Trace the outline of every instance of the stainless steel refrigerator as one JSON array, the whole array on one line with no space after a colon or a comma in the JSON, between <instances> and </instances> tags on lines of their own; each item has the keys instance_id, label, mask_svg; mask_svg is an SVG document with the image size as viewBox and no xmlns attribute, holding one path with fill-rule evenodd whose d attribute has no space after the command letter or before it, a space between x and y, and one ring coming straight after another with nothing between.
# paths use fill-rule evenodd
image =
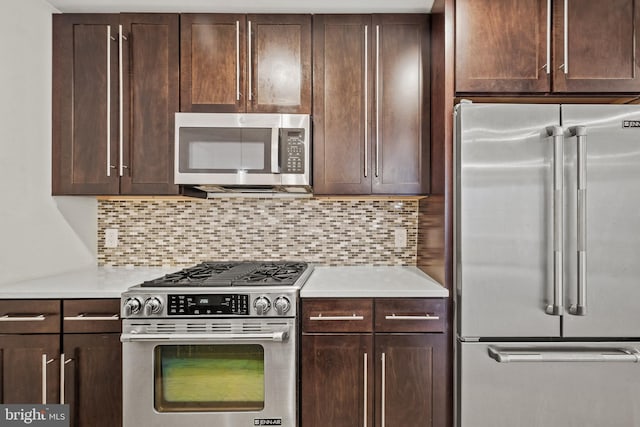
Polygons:
<instances>
[{"instance_id":1,"label":"stainless steel refrigerator","mask_svg":"<svg viewBox=\"0 0 640 427\"><path fill-rule=\"evenodd\" d=\"M456 422L459 427L640 427L640 105L458 104L455 109L454 251L457 342L456 347Z\"/></svg>"}]
</instances>

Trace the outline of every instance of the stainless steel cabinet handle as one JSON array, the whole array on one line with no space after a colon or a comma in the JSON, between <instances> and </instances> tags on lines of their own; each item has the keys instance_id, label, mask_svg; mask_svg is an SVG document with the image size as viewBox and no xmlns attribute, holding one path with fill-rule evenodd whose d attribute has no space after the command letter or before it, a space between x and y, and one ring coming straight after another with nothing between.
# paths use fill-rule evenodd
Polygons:
<instances>
[{"instance_id":1,"label":"stainless steel cabinet handle","mask_svg":"<svg viewBox=\"0 0 640 427\"><path fill-rule=\"evenodd\" d=\"M363 401L363 427L367 427L368 423L368 355L365 351L364 355L363 382L363 396L364 394Z\"/></svg>"},{"instance_id":2,"label":"stainless steel cabinet handle","mask_svg":"<svg viewBox=\"0 0 640 427\"><path fill-rule=\"evenodd\" d=\"M439 316L429 315L431 314L419 315L399 315L393 314L391 315L386 315L385 318L387 320L439 320L440 318Z\"/></svg>"},{"instance_id":3,"label":"stainless steel cabinet handle","mask_svg":"<svg viewBox=\"0 0 640 427\"><path fill-rule=\"evenodd\" d=\"M551 71L551 29L552 21L551 14L552 16L551 4L551 0L547 0L547 42L546 63L543 68L546 68L546 74L549 75Z\"/></svg>"},{"instance_id":4,"label":"stainless steel cabinet handle","mask_svg":"<svg viewBox=\"0 0 640 427\"><path fill-rule=\"evenodd\" d=\"M380 126L379 122L380 112L379 89L380 81L380 67L379 63L380 51L380 26L376 24L376 158L375 163L376 167L375 172L375 176L378 177L379 175L379 161L380 141L379 132Z\"/></svg>"},{"instance_id":5,"label":"stainless steel cabinet handle","mask_svg":"<svg viewBox=\"0 0 640 427\"><path fill-rule=\"evenodd\" d=\"M60 386L60 404L65 404L65 399L66 369L66 365L74 361L71 359L66 359L65 353L61 353L60 358L60 382L59 380Z\"/></svg>"},{"instance_id":6,"label":"stainless steel cabinet handle","mask_svg":"<svg viewBox=\"0 0 640 427\"><path fill-rule=\"evenodd\" d=\"M368 133L369 129L368 124L368 111L369 107L368 92L369 85L368 80L368 25L365 25L364 28L364 177L368 177L368 146L369 142Z\"/></svg>"},{"instance_id":7,"label":"stainless steel cabinet handle","mask_svg":"<svg viewBox=\"0 0 640 427\"><path fill-rule=\"evenodd\" d=\"M119 314L115 314L110 316L103 316L97 315L97 316L85 314L86 313L82 313L76 316L65 316L64 319L66 321L116 321L120 320Z\"/></svg>"},{"instance_id":8,"label":"stainless steel cabinet handle","mask_svg":"<svg viewBox=\"0 0 640 427\"><path fill-rule=\"evenodd\" d=\"M563 71L566 76L569 72L569 68L568 45L568 0L564 0L564 20L563 27L564 59L564 63L560 67Z\"/></svg>"},{"instance_id":9,"label":"stainless steel cabinet handle","mask_svg":"<svg viewBox=\"0 0 640 427\"><path fill-rule=\"evenodd\" d=\"M123 131L123 39L126 39L123 35L123 26L119 24L119 35L118 39L119 51L119 117L119 176L123 177L123 172L125 167L123 163L123 154L124 156L123 143L124 138Z\"/></svg>"},{"instance_id":10,"label":"stainless steel cabinet handle","mask_svg":"<svg viewBox=\"0 0 640 427\"><path fill-rule=\"evenodd\" d=\"M60 386L60 404L64 404L65 396L64 397L65 377L65 354L61 352L60 359L60 378L59 382Z\"/></svg>"},{"instance_id":11,"label":"stainless steel cabinet handle","mask_svg":"<svg viewBox=\"0 0 640 427\"><path fill-rule=\"evenodd\" d=\"M133 333L123 333L121 336L121 342L150 341L211 341L211 342L228 340L232 341L251 340L282 342L288 339L289 333L285 331L270 333L240 333L218 334L191 333L177 334L149 334L143 333L139 334Z\"/></svg>"},{"instance_id":12,"label":"stainless steel cabinet handle","mask_svg":"<svg viewBox=\"0 0 640 427\"><path fill-rule=\"evenodd\" d=\"M577 137L577 253L577 303L570 306L569 310L570 314L582 316L586 314L587 310L586 268L587 264L587 249L586 202L587 198L586 177L587 172L586 165L586 140L587 131L585 126L577 126L568 129L569 135Z\"/></svg>"},{"instance_id":13,"label":"stainless steel cabinet handle","mask_svg":"<svg viewBox=\"0 0 640 427\"><path fill-rule=\"evenodd\" d=\"M65 354L61 352L60 359L60 404L64 404L65 402L65 366L73 361L73 359L66 359Z\"/></svg>"},{"instance_id":14,"label":"stainless steel cabinet handle","mask_svg":"<svg viewBox=\"0 0 640 427\"><path fill-rule=\"evenodd\" d=\"M107 178L111 176L111 154L111 78L111 43L112 39L111 32L111 26L107 25L107 44L106 67L106 77L107 81L106 96L106 163Z\"/></svg>"},{"instance_id":15,"label":"stainless steel cabinet handle","mask_svg":"<svg viewBox=\"0 0 640 427\"><path fill-rule=\"evenodd\" d=\"M237 91L236 101L239 101L241 96L240 89L240 22L236 20L236 93Z\"/></svg>"},{"instance_id":16,"label":"stainless steel cabinet handle","mask_svg":"<svg viewBox=\"0 0 640 427\"><path fill-rule=\"evenodd\" d=\"M553 137L553 234L554 246L553 269L553 283L554 287L553 296L553 302L547 306L546 310L547 314L554 315L561 315L563 311L563 202L564 193L563 188L564 159L563 144L564 146L563 131L560 126L551 126L546 129L547 135Z\"/></svg>"},{"instance_id":17,"label":"stainless steel cabinet handle","mask_svg":"<svg viewBox=\"0 0 640 427\"><path fill-rule=\"evenodd\" d=\"M386 354L383 352L381 356L381 427L385 427L386 415Z\"/></svg>"},{"instance_id":18,"label":"stainless steel cabinet handle","mask_svg":"<svg viewBox=\"0 0 640 427\"><path fill-rule=\"evenodd\" d=\"M602 349L585 351L578 348L573 351L556 351L529 349L506 351L491 347L488 347L488 353L490 357L500 363L535 362L623 362L640 363L640 351L637 349L627 349L623 348L617 349Z\"/></svg>"},{"instance_id":19,"label":"stainless steel cabinet handle","mask_svg":"<svg viewBox=\"0 0 640 427\"><path fill-rule=\"evenodd\" d=\"M31 316L13 316L6 314L7 315L0 316L0 322L10 322L19 321L26 322L43 321L47 318L45 314L39 314Z\"/></svg>"},{"instance_id":20,"label":"stainless steel cabinet handle","mask_svg":"<svg viewBox=\"0 0 640 427\"><path fill-rule=\"evenodd\" d=\"M248 64L248 98L250 101L253 100L252 85L252 45L251 34L252 22L248 21L247 39L248 51L247 60Z\"/></svg>"},{"instance_id":21,"label":"stainless steel cabinet handle","mask_svg":"<svg viewBox=\"0 0 640 427\"><path fill-rule=\"evenodd\" d=\"M42 404L47 404L47 365L53 362L55 359L48 359L47 354L42 354L41 377L42 390L41 388L42 396Z\"/></svg>"},{"instance_id":22,"label":"stainless steel cabinet handle","mask_svg":"<svg viewBox=\"0 0 640 427\"><path fill-rule=\"evenodd\" d=\"M351 321L355 320L360 321L364 320L364 316L353 314L350 316L323 316L321 313L317 316L313 316L309 317L309 320L314 321Z\"/></svg>"}]
</instances>

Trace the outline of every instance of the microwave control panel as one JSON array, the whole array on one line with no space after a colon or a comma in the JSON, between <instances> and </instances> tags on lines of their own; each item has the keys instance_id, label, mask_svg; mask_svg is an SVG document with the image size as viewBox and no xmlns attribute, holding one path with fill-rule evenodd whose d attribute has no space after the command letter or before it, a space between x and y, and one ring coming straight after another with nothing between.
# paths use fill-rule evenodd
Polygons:
<instances>
[{"instance_id":1,"label":"microwave control panel","mask_svg":"<svg viewBox=\"0 0 640 427\"><path fill-rule=\"evenodd\" d=\"M280 129L280 157L281 173L290 174L305 174L305 159L306 155L305 140L305 130L300 128L295 129L289 128Z\"/></svg>"}]
</instances>

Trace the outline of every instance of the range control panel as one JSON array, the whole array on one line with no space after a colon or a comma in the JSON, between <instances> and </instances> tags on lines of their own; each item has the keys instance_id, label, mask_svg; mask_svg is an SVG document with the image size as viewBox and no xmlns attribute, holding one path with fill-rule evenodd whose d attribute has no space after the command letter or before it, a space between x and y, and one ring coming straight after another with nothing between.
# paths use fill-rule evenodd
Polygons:
<instances>
[{"instance_id":1,"label":"range control panel","mask_svg":"<svg viewBox=\"0 0 640 427\"><path fill-rule=\"evenodd\" d=\"M294 129L290 128L280 129L280 157L281 173L298 174L305 174L305 130L301 128Z\"/></svg>"},{"instance_id":2,"label":"range control panel","mask_svg":"<svg viewBox=\"0 0 640 427\"><path fill-rule=\"evenodd\" d=\"M245 294L202 294L180 295L170 294L168 297L168 315L182 316L187 315L249 315L249 296Z\"/></svg>"}]
</instances>

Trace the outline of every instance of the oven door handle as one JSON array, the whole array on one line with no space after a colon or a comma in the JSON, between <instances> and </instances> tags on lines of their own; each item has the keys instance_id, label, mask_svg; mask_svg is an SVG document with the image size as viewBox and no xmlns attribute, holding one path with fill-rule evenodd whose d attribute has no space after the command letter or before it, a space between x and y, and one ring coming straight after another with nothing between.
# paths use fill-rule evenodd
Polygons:
<instances>
[{"instance_id":1,"label":"oven door handle","mask_svg":"<svg viewBox=\"0 0 640 427\"><path fill-rule=\"evenodd\" d=\"M123 333L121 336L121 342L162 341L179 342L190 341L211 342L237 340L265 341L282 342L288 340L289 334L286 330L281 332L265 333L227 333L223 334L209 333L159 334L149 334Z\"/></svg>"}]
</instances>

